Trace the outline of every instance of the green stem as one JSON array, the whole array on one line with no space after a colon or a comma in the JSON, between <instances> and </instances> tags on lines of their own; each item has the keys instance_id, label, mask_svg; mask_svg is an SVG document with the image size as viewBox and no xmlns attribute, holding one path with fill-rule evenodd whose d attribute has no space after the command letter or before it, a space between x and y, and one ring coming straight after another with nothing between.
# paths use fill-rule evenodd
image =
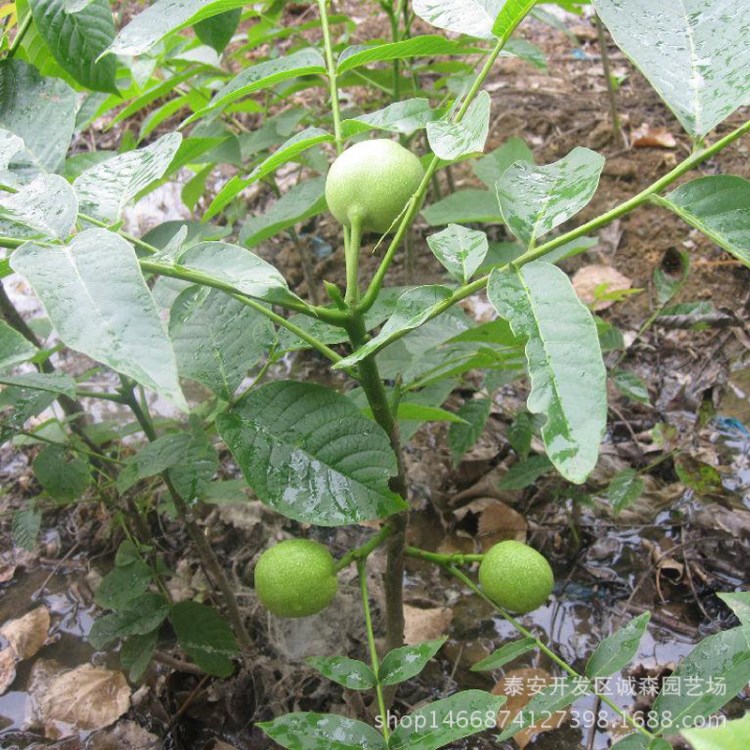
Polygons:
<instances>
[{"instance_id":1,"label":"green stem","mask_svg":"<svg viewBox=\"0 0 750 750\"><path fill-rule=\"evenodd\" d=\"M160 252L158 248L128 233L118 229L115 232L128 241L144 250L150 254L154 254ZM79 219L98 227L107 229L112 231L112 226L106 222L100 220L86 214L79 213Z\"/></svg>"},{"instance_id":2,"label":"green stem","mask_svg":"<svg viewBox=\"0 0 750 750\"><path fill-rule=\"evenodd\" d=\"M161 475L169 492L175 508L198 552L203 566L207 574L221 593L229 618L232 623L236 638L241 648L247 652L251 643L249 634L245 626L233 589L228 580L219 561L208 540L195 521L190 507L177 491L166 470ZM150 442L157 438L150 415L141 406L137 399L131 382L123 378L122 398L124 403L130 408Z\"/></svg>"},{"instance_id":3,"label":"green stem","mask_svg":"<svg viewBox=\"0 0 750 750\"><path fill-rule=\"evenodd\" d=\"M346 568L353 562L365 559L393 533L393 528L387 524L370 540L363 545L348 552L340 559L336 565L336 571L338 572Z\"/></svg>"},{"instance_id":4,"label":"green stem","mask_svg":"<svg viewBox=\"0 0 750 750\"><path fill-rule=\"evenodd\" d=\"M359 215L350 215L351 228L349 241L345 247L346 278L347 282L345 297L345 303L350 306L357 304L359 297L359 284L358 280L362 222Z\"/></svg>"},{"instance_id":5,"label":"green stem","mask_svg":"<svg viewBox=\"0 0 750 750\"><path fill-rule=\"evenodd\" d=\"M582 680L587 679L569 665L543 642L508 613L489 599L473 581L461 571L451 565L444 565L442 567L478 595L509 622L519 633L534 640L537 647L549 658L572 677ZM590 688L591 693L596 696L619 715L635 730L642 734L650 740L657 739L656 735L639 725L628 713L605 695L601 694Z\"/></svg>"},{"instance_id":6,"label":"green stem","mask_svg":"<svg viewBox=\"0 0 750 750\"><path fill-rule=\"evenodd\" d=\"M391 532L387 541L384 581L386 618L386 637L389 650L402 646L404 629L403 594L404 557L407 522L407 512L401 512L390 517L388 522ZM367 357L358 363L357 372L360 383L367 398L375 420L386 433L397 460L397 471L390 484L392 490L408 502L408 492L398 424L391 409L386 391L374 357ZM354 350L361 347L367 338L363 315L354 309L347 331Z\"/></svg>"},{"instance_id":7,"label":"green stem","mask_svg":"<svg viewBox=\"0 0 750 750\"><path fill-rule=\"evenodd\" d=\"M181 267L168 265L154 262L147 259L140 259L139 262L142 269L147 272L184 280L218 289L260 313L278 325L287 329L335 363L341 360L340 355L292 322L251 298L241 294L231 285L208 276L200 272Z\"/></svg>"},{"instance_id":8,"label":"green stem","mask_svg":"<svg viewBox=\"0 0 750 750\"><path fill-rule=\"evenodd\" d=\"M333 325L342 326L347 318L346 313L326 308L287 301L277 303L282 307L318 319ZM184 278L206 286L211 286L231 294L237 291L233 286L219 282L197 272L177 268L175 271L182 271L187 274L193 274L192 280L172 274L176 278ZM152 255L161 252L158 248L126 232L119 230L114 230L120 236ZM81 219L96 226L113 231L111 226L107 223L85 214L78 214ZM158 264L158 269L149 272L170 275L165 271L172 266ZM141 266L145 269L145 265L151 262L146 259L140 259Z\"/></svg>"},{"instance_id":9,"label":"green stem","mask_svg":"<svg viewBox=\"0 0 750 750\"><path fill-rule=\"evenodd\" d=\"M12 58L18 50L23 39L30 27L33 19L31 11L29 10L20 27L9 49L6 60Z\"/></svg>"},{"instance_id":10,"label":"green stem","mask_svg":"<svg viewBox=\"0 0 750 750\"><path fill-rule=\"evenodd\" d=\"M333 56L333 52L328 18L326 4L328 0L318 0L324 44L327 73L329 81L329 87L334 130L334 136L336 145L337 153L341 153L343 149L343 139L341 129L341 120L338 90L336 65Z\"/></svg>"},{"instance_id":11,"label":"green stem","mask_svg":"<svg viewBox=\"0 0 750 750\"><path fill-rule=\"evenodd\" d=\"M606 37L604 30L604 26L598 14L594 14L594 22L597 30L598 44L601 56L602 66L606 81L611 122L613 128L615 141L620 147L625 148L627 145L622 131L618 109L617 94L612 76Z\"/></svg>"},{"instance_id":12,"label":"green stem","mask_svg":"<svg viewBox=\"0 0 750 750\"><path fill-rule=\"evenodd\" d=\"M412 198L397 230L359 306L359 311L368 311L377 298L382 287L386 273L409 227L418 213L424 196L434 173L438 167L440 160L437 156L433 156L426 170L425 175L416 192ZM513 32L523 18L519 18L515 24L499 39L489 55L454 118L454 123L460 123L469 107L476 97L492 67Z\"/></svg>"},{"instance_id":13,"label":"green stem","mask_svg":"<svg viewBox=\"0 0 750 750\"><path fill-rule=\"evenodd\" d=\"M471 564L477 562L481 563L484 558L484 554L463 554L457 553L449 555L431 552L407 545L405 552L408 556L441 565Z\"/></svg>"},{"instance_id":14,"label":"green stem","mask_svg":"<svg viewBox=\"0 0 750 750\"><path fill-rule=\"evenodd\" d=\"M357 569L360 580L360 588L367 632L368 646L370 654L373 673L375 675L376 683L375 687L376 691L378 706L382 724L382 734L387 744L389 737L387 714L382 687L378 676L379 670L379 662L376 647L369 603L369 599L366 575L366 560L357 560Z\"/></svg>"},{"instance_id":15,"label":"green stem","mask_svg":"<svg viewBox=\"0 0 750 750\"><path fill-rule=\"evenodd\" d=\"M742 136L750 132L750 120L701 152L692 155L650 186L628 200L596 218L533 249L529 250L510 263L496 268L498 269L517 268L541 258L563 245L589 233L597 230L646 203L653 200L654 196L701 163L708 159ZM434 319L460 301L485 288L489 279L489 273L459 289L450 297L432 308L425 322ZM358 309L365 310L371 305L370 296L375 282L374 278ZM409 330L395 332L388 340L389 344L405 336ZM371 301L376 299L379 288L378 283ZM582 248L579 252L583 252L587 248Z\"/></svg>"},{"instance_id":16,"label":"green stem","mask_svg":"<svg viewBox=\"0 0 750 750\"><path fill-rule=\"evenodd\" d=\"M404 0L397 0L396 4L391 6L391 11L389 14L391 29L392 42L396 43L400 41L400 31L399 27L403 9ZM393 64L393 91L392 98L395 103L401 99L400 82L400 59L394 59Z\"/></svg>"}]
</instances>

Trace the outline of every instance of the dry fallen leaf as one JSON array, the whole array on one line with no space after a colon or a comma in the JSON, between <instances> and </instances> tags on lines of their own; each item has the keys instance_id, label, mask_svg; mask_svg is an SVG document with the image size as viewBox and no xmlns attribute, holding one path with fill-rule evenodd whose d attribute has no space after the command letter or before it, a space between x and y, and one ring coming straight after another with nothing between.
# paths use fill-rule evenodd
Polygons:
<instances>
[{"instance_id":1,"label":"dry fallen leaf","mask_svg":"<svg viewBox=\"0 0 750 750\"><path fill-rule=\"evenodd\" d=\"M46 642L50 625L50 613L46 607L40 606L22 617L6 622L0 629L0 633L8 642L9 646L16 655L17 660L28 659L35 655Z\"/></svg>"},{"instance_id":2,"label":"dry fallen leaf","mask_svg":"<svg viewBox=\"0 0 750 750\"><path fill-rule=\"evenodd\" d=\"M480 544L481 550L485 552L498 542L510 539L525 542L527 529L527 524L524 516L502 501L489 497L484 497L477 499L454 511L454 515L461 524L476 528L475 538Z\"/></svg>"},{"instance_id":3,"label":"dry fallen leaf","mask_svg":"<svg viewBox=\"0 0 750 750\"><path fill-rule=\"evenodd\" d=\"M54 662L37 661L32 671L31 696L38 720L42 724L46 737L57 739L72 736L80 731L90 731L102 729L113 723L129 709L131 692L126 680L121 672L104 669L85 664L70 670L60 670L60 665Z\"/></svg>"},{"instance_id":4,"label":"dry fallen leaf","mask_svg":"<svg viewBox=\"0 0 750 750\"><path fill-rule=\"evenodd\" d=\"M86 745L86 750L121 750L125 748L129 750L161 750L163 743L158 737L134 722L124 721L111 728L95 734L90 737Z\"/></svg>"},{"instance_id":5,"label":"dry fallen leaf","mask_svg":"<svg viewBox=\"0 0 750 750\"><path fill-rule=\"evenodd\" d=\"M553 677L544 670L536 668L521 668L509 671L496 684L491 692L496 695L506 696L506 700L498 715L498 728L503 729L511 723L518 712L526 706L532 698L553 682ZM550 716L546 714L540 726L532 725L514 734L513 738L521 750L525 748L537 734L561 727L568 717L568 710L559 710Z\"/></svg>"},{"instance_id":6,"label":"dry fallen leaf","mask_svg":"<svg viewBox=\"0 0 750 750\"><path fill-rule=\"evenodd\" d=\"M453 618L452 610L443 607L422 609L405 604L404 609L405 624L404 639L407 644L411 645L441 637L445 633Z\"/></svg>"},{"instance_id":7,"label":"dry fallen leaf","mask_svg":"<svg viewBox=\"0 0 750 750\"><path fill-rule=\"evenodd\" d=\"M573 286L578 296L585 305L594 305L594 310L603 310L614 304L614 300L604 299L597 300L597 296L603 292L607 294L618 291L629 290L632 286L632 280L610 266L601 264L592 264L580 268L574 275L572 279Z\"/></svg>"},{"instance_id":8,"label":"dry fallen leaf","mask_svg":"<svg viewBox=\"0 0 750 750\"><path fill-rule=\"evenodd\" d=\"M16 569L16 565L11 562L0 562L0 584L6 583L10 581L14 576Z\"/></svg>"},{"instance_id":9,"label":"dry fallen leaf","mask_svg":"<svg viewBox=\"0 0 750 750\"><path fill-rule=\"evenodd\" d=\"M14 680L16 675L16 666L17 660L14 651L10 648L5 648L0 653L0 695L4 694L10 686Z\"/></svg>"},{"instance_id":10,"label":"dry fallen leaf","mask_svg":"<svg viewBox=\"0 0 750 750\"><path fill-rule=\"evenodd\" d=\"M631 142L634 147L654 147L671 149L676 147L677 143L673 135L665 127L653 127L644 122L640 127L633 131L631 135Z\"/></svg>"}]
</instances>

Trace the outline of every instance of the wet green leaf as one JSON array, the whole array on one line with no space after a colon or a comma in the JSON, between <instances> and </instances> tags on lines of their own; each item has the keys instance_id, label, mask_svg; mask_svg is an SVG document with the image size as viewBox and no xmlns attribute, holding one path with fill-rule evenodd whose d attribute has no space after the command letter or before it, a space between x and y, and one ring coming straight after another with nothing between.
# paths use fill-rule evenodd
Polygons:
<instances>
[{"instance_id":1,"label":"wet green leaf","mask_svg":"<svg viewBox=\"0 0 750 750\"><path fill-rule=\"evenodd\" d=\"M527 459L530 452L533 434L532 421L528 412L523 411L518 414L508 430L507 437L508 441L513 449L524 462Z\"/></svg>"},{"instance_id":2,"label":"wet green leaf","mask_svg":"<svg viewBox=\"0 0 750 750\"><path fill-rule=\"evenodd\" d=\"M13 254L11 264L14 270L26 278L42 301L53 324L63 342L72 349L83 353L165 396L181 409L188 410L177 379L177 369L172 347L151 294L144 281L132 246L118 235L103 229L91 229L76 235L68 246L47 247L28 242Z\"/></svg>"},{"instance_id":3,"label":"wet green leaf","mask_svg":"<svg viewBox=\"0 0 750 750\"><path fill-rule=\"evenodd\" d=\"M409 714L409 721L402 721L392 734L389 741L389 750L436 750L458 740L485 730L495 728L497 712L507 699L503 696L495 696L487 692L478 690L468 690L454 694L448 698L432 702Z\"/></svg>"},{"instance_id":4,"label":"wet green leaf","mask_svg":"<svg viewBox=\"0 0 750 750\"><path fill-rule=\"evenodd\" d=\"M455 123L448 119L435 120L425 125L430 148L440 158L447 161L452 161L470 154L483 151L489 131L489 123L491 102L489 94L482 90L470 105L460 123Z\"/></svg>"},{"instance_id":5,"label":"wet green leaf","mask_svg":"<svg viewBox=\"0 0 750 750\"><path fill-rule=\"evenodd\" d=\"M90 0L81 7L71 9L68 0L29 0L36 28L59 65L79 83L88 89L117 94L115 82L116 58L108 56L103 59L98 59L115 37L115 28L109 0Z\"/></svg>"},{"instance_id":6,"label":"wet green leaf","mask_svg":"<svg viewBox=\"0 0 750 750\"><path fill-rule=\"evenodd\" d=\"M231 627L214 608L192 601L183 601L173 606L169 614L169 619L174 629L179 644L196 664L208 674L220 677L229 677L235 669L232 660L239 652Z\"/></svg>"},{"instance_id":7,"label":"wet green leaf","mask_svg":"<svg viewBox=\"0 0 750 750\"><path fill-rule=\"evenodd\" d=\"M596 10L619 46L642 72L691 135L704 136L744 103L750 82L750 49L746 42L750 29L750 4L740 3L729 6L721 0L664 0L657 5L649 0L595 0Z\"/></svg>"},{"instance_id":8,"label":"wet green leaf","mask_svg":"<svg viewBox=\"0 0 750 750\"><path fill-rule=\"evenodd\" d=\"M222 53L237 29L242 13L242 8L236 8L202 20L195 24L194 29L196 34L201 41L211 47L218 53Z\"/></svg>"},{"instance_id":9,"label":"wet green leaf","mask_svg":"<svg viewBox=\"0 0 750 750\"><path fill-rule=\"evenodd\" d=\"M381 349L393 340L394 336L399 336L402 332L414 330L429 320L437 305L449 298L452 293L448 287L436 285L430 285L413 288L407 291L398 299L394 313L383 325L379 334L363 345L350 355L334 365L334 370L349 367Z\"/></svg>"},{"instance_id":10,"label":"wet green leaf","mask_svg":"<svg viewBox=\"0 0 750 750\"><path fill-rule=\"evenodd\" d=\"M413 5L414 13L428 23L442 29L483 39L491 39L493 35L493 26L506 0L414 0Z\"/></svg>"},{"instance_id":11,"label":"wet green leaf","mask_svg":"<svg viewBox=\"0 0 750 750\"><path fill-rule=\"evenodd\" d=\"M604 165L604 158L595 152L585 148L577 147L562 159L552 164L539 166L523 161L516 162L506 169L496 184L497 195L505 222L510 230L527 245L533 244L539 238L572 217L588 204L597 189L600 175Z\"/></svg>"},{"instance_id":12,"label":"wet green leaf","mask_svg":"<svg viewBox=\"0 0 750 750\"><path fill-rule=\"evenodd\" d=\"M76 386L75 380L71 376L61 372L52 372L48 373L35 371L16 375L0 376L0 384L26 389L43 391L57 395L62 394L75 398Z\"/></svg>"},{"instance_id":13,"label":"wet green leaf","mask_svg":"<svg viewBox=\"0 0 750 750\"><path fill-rule=\"evenodd\" d=\"M35 546L41 525L42 517L42 512L32 506L14 512L12 518L11 536L15 544L28 551L33 551Z\"/></svg>"},{"instance_id":14,"label":"wet green leaf","mask_svg":"<svg viewBox=\"0 0 750 750\"><path fill-rule=\"evenodd\" d=\"M292 78L308 75L325 73L325 62L320 52L312 48L308 48L245 68L227 84L217 92L209 104L187 119L185 123L190 123L218 109L223 109L236 100L246 97L253 93Z\"/></svg>"},{"instance_id":15,"label":"wet green leaf","mask_svg":"<svg viewBox=\"0 0 750 750\"><path fill-rule=\"evenodd\" d=\"M723 725L715 727L690 729L682 732L683 736L688 740L694 750L746 750L748 741L750 737L750 711L741 718L730 721Z\"/></svg>"},{"instance_id":16,"label":"wet green leaf","mask_svg":"<svg viewBox=\"0 0 750 750\"><path fill-rule=\"evenodd\" d=\"M461 49L460 45L456 42L439 35L422 35L391 43L378 43L370 45L357 45L347 48L341 53L337 65L339 74L369 63L423 56L452 55Z\"/></svg>"},{"instance_id":17,"label":"wet green leaf","mask_svg":"<svg viewBox=\"0 0 750 750\"><path fill-rule=\"evenodd\" d=\"M515 335L527 337L526 352L532 389L527 402L528 411L548 416L541 432L547 454L557 470L569 481L582 483L596 464L599 446L606 424L607 407L606 378L596 327L590 313L579 300L567 276L558 268L550 264L535 262L517 269L493 270L488 285L488 297L500 316L508 319Z\"/></svg>"},{"instance_id":18,"label":"wet green leaf","mask_svg":"<svg viewBox=\"0 0 750 750\"><path fill-rule=\"evenodd\" d=\"M73 188L78 196L81 212L104 221L115 222L119 220L126 205L150 185L163 176L178 150L183 137L178 133L168 133L146 147L121 154L91 167L82 173L73 183Z\"/></svg>"},{"instance_id":19,"label":"wet green leaf","mask_svg":"<svg viewBox=\"0 0 750 750\"><path fill-rule=\"evenodd\" d=\"M28 161L36 167L44 170L55 171L62 165L72 137L78 105L76 92L63 81L55 78L43 78L34 67L16 59L7 59L0 62L0 91L4 92L0 98L0 127L23 139L26 159L20 154L16 155L16 160Z\"/></svg>"},{"instance_id":20,"label":"wet green leaf","mask_svg":"<svg viewBox=\"0 0 750 750\"><path fill-rule=\"evenodd\" d=\"M485 233L481 231L469 229L456 224L449 224L445 230L427 237L428 244L433 253L455 280L464 285L469 282L484 260L489 248L487 237Z\"/></svg>"},{"instance_id":21,"label":"wet green leaf","mask_svg":"<svg viewBox=\"0 0 750 750\"><path fill-rule=\"evenodd\" d=\"M117 55L132 56L141 55L149 50L169 33L194 25L203 20L243 6L243 0L170 0L159 0L135 16L119 33L108 49L110 53Z\"/></svg>"},{"instance_id":22,"label":"wet green leaf","mask_svg":"<svg viewBox=\"0 0 750 750\"><path fill-rule=\"evenodd\" d=\"M0 217L22 224L32 229L39 230L43 236L58 239L66 239L74 229L78 214L78 200L73 190L67 181L58 175L41 175L29 184L21 188L17 193L7 194L0 194Z\"/></svg>"},{"instance_id":23,"label":"wet green leaf","mask_svg":"<svg viewBox=\"0 0 750 750\"><path fill-rule=\"evenodd\" d=\"M554 467L552 463L546 455L536 455L528 458L513 465L502 478L498 484L498 488L502 490L520 490L529 487L541 477L550 472Z\"/></svg>"},{"instance_id":24,"label":"wet green leaf","mask_svg":"<svg viewBox=\"0 0 750 750\"><path fill-rule=\"evenodd\" d=\"M326 203L324 194L325 178L321 177L302 182L295 186L273 203L265 212L254 214L243 224L239 237L239 243L244 246L250 248L292 226L326 210Z\"/></svg>"},{"instance_id":25,"label":"wet green leaf","mask_svg":"<svg viewBox=\"0 0 750 750\"><path fill-rule=\"evenodd\" d=\"M750 625L750 592L746 591L742 592L723 593L719 593L718 597L722 599L732 610L737 616L741 623L745 625Z\"/></svg>"},{"instance_id":26,"label":"wet green leaf","mask_svg":"<svg viewBox=\"0 0 750 750\"><path fill-rule=\"evenodd\" d=\"M90 484L91 476L89 464L84 460L76 456L67 457L63 447L48 445L35 458L32 465L34 473L44 490L56 501L63 504L70 503L79 500Z\"/></svg>"},{"instance_id":27,"label":"wet green leaf","mask_svg":"<svg viewBox=\"0 0 750 750\"><path fill-rule=\"evenodd\" d=\"M431 226L439 226L454 223L489 223L498 224L504 221L494 193L489 190L473 189L458 190L445 198L424 208L422 214L426 222Z\"/></svg>"},{"instance_id":28,"label":"wet green leaf","mask_svg":"<svg viewBox=\"0 0 750 750\"><path fill-rule=\"evenodd\" d=\"M507 168L517 161L534 162L532 151L521 138L512 137L501 146L476 161L473 168L475 174L489 189L494 191L495 185Z\"/></svg>"},{"instance_id":29,"label":"wet green leaf","mask_svg":"<svg viewBox=\"0 0 750 750\"><path fill-rule=\"evenodd\" d=\"M392 650L382 660L379 670L379 678L382 685L394 685L405 681L419 674L447 640L447 636L439 639L427 641L422 643L406 646Z\"/></svg>"},{"instance_id":30,"label":"wet green leaf","mask_svg":"<svg viewBox=\"0 0 750 750\"><path fill-rule=\"evenodd\" d=\"M585 673L589 677L604 677L609 676L617 672L627 665L636 655L641 639L646 632L650 618L650 612L645 612L629 622L599 644L587 663Z\"/></svg>"},{"instance_id":31,"label":"wet green leaf","mask_svg":"<svg viewBox=\"0 0 750 750\"><path fill-rule=\"evenodd\" d=\"M140 480L157 475L167 470L177 492L187 501L192 501L204 493L218 467L218 457L204 431L198 430L166 434L147 444L135 455L127 459L116 481L118 492L124 493Z\"/></svg>"},{"instance_id":32,"label":"wet green leaf","mask_svg":"<svg viewBox=\"0 0 750 750\"><path fill-rule=\"evenodd\" d=\"M149 634L157 629L166 618L169 611L169 605L163 595L155 593L145 593L132 599L120 610L97 618L89 633L88 640L96 650L103 650L113 643L128 636Z\"/></svg>"},{"instance_id":33,"label":"wet green leaf","mask_svg":"<svg viewBox=\"0 0 750 750\"><path fill-rule=\"evenodd\" d=\"M0 372L26 361L35 355L37 348L23 336L0 319Z\"/></svg>"},{"instance_id":34,"label":"wet green leaf","mask_svg":"<svg viewBox=\"0 0 750 750\"><path fill-rule=\"evenodd\" d=\"M387 437L380 427L365 417L349 399L333 390L309 383L278 381L253 390L217 419L218 430L239 464L248 482L260 499L282 514L303 522L329 526L355 523L359 521L385 517L404 509L407 504L389 489L388 480L396 473L396 462Z\"/></svg>"},{"instance_id":35,"label":"wet green leaf","mask_svg":"<svg viewBox=\"0 0 750 750\"><path fill-rule=\"evenodd\" d=\"M619 391L625 396L630 399L646 405L650 405L650 399L647 386L638 376L631 372L623 370L617 370L613 376L613 380Z\"/></svg>"},{"instance_id":36,"label":"wet green leaf","mask_svg":"<svg viewBox=\"0 0 750 750\"><path fill-rule=\"evenodd\" d=\"M700 178L682 185L662 198L656 198L655 202L672 210L686 222L703 233L713 241L747 266L750 266L750 181L737 176L725 175L714 175Z\"/></svg>"},{"instance_id":37,"label":"wet green leaf","mask_svg":"<svg viewBox=\"0 0 750 750\"><path fill-rule=\"evenodd\" d=\"M122 644L120 651L120 660L123 667L129 670L129 678L131 682L138 682L145 672L150 662L155 650L158 638L158 629L149 633L127 637Z\"/></svg>"},{"instance_id":38,"label":"wet green leaf","mask_svg":"<svg viewBox=\"0 0 750 750\"><path fill-rule=\"evenodd\" d=\"M258 727L277 743L288 750L352 750L356 748L371 750L386 750L387 746L381 733L368 724L336 714L324 714L308 712L295 712L277 718L271 721L258 723Z\"/></svg>"},{"instance_id":39,"label":"wet green leaf","mask_svg":"<svg viewBox=\"0 0 750 750\"><path fill-rule=\"evenodd\" d=\"M380 110L342 121L341 126L344 137L350 137L359 133L374 129L397 133L405 135L411 135L439 117L441 112L431 109L429 99L423 98L414 98L393 103Z\"/></svg>"},{"instance_id":40,"label":"wet green leaf","mask_svg":"<svg viewBox=\"0 0 750 750\"><path fill-rule=\"evenodd\" d=\"M747 685L750 674L750 627L744 626L717 633L702 640L680 663L670 677L684 687L678 692L668 694L661 692L657 697L653 706L662 727L668 731L675 727L692 727L733 699ZM698 681L700 690L688 690L689 680ZM720 689L709 689L708 678L711 677L714 686L721 685Z\"/></svg>"},{"instance_id":41,"label":"wet green leaf","mask_svg":"<svg viewBox=\"0 0 750 750\"><path fill-rule=\"evenodd\" d=\"M490 671L499 669L511 661L524 654L536 648L537 644L535 639L531 637L525 637L518 640L505 644L487 657L478 662L471 667L471 671Z\"/></svg>"},{"instance_id":42,"label":"wet green leaf","mask_svg":"<svg viewBox=\"0 0 750 750\"><path fill-rule=\"evenodd\" d=\"M333 135L319 128L311 127L294 135L282 144L278 149L259 164L248 177L243 178L238 176L233 177L221 190L214 199L204 215L204 220L211 218L221 211L234 197L251 184L271 174L280 166L293 160L303 152L321 143L333 141Z\"/></svg>"},{"instance_id":43,"label":"wet green leaf","mask_svg":"<svg viewBox=\"0 0 750 750\"><path fill-rule=\"evenodd\" d=\"M269 302L300 302L299 298L289 290L286 280L277 268L246 249L234 244L222 242L201 242L191 247L179 256L177 264L192 271L197 271L209 279L219 281L232 287L245 295Z\"/></svg>"},{"instance_id":44,"label":"wet green leaf","mask_svg":"<svg viewBox=\"0 0 750 750\"><path fill-rule=\"evenodd\" d=\"M617 473L612 479L606 491L605 496L612 506L614 513L617 514L631 505L641 496L644 486L643 480L635 469L628 468Z\"/></svg>"},{"instance_id":45,"label":"wet green leaf","mask_svg":"<svg viewBox=\"0 0 750 750\"><path fill-rule=\"evenodd\" d=\"M549 717L573 703L580 695L585 694L586 683L582 681L574 681L569 677L564 677L533 696L529 702L515 715L496 738L498 743L508 739L520 731L538 722L540 717Z\"/></svg>"},{"instance_id":46,"label":"wet green leaf","mask_svg":"<svg viewBox=\"0 0 750 750\"><path fill-rule=\"evenodd\" d=\"M612 745L611 750L650 750L649 748L650 742L648 736L639 733L635 733L629 735Z\"/></svg>"},{"instance_id":47,"label":"wet green leaf","mask_svg":"<svg viewBox=\"0 0 750 750\"><path fill-rule=\"evenodd\" d=\"M369 690L374 688L376 684L376 679L370 667L361 661L342 656L335 656L331 657L311 657L307 659L307 663L329 679L350 689L359 690Z\"/></svg>"},{"instance_id":48,"label":"wet green leaf","mask_svg":"<svg viewBox=\"0 0 750 750\"><path fill-rule=\"evenodd\" d=\"M141 560L137 559L124 566L117 566L104 577L95 593L95 600L98 605L106 609L121 610L131 601L145 592L152 580L152 572L148 565Z\"/></svg>"},{"instance_id":49,"label":"wet green leaf","mask_svg":"<svg viewBox=\"0 0 750 750\"><path fill-rule=\"evenodd\" d=\"M457 414L464 422L450 425L448 436L448 442L451 450L454 466L457 466L464 454L476 443L483 431L491 410L492 402L488 399L470 399L460 407Z\"/></svg>"},{"instance_id":50,"label":"wet green leaf","mask_svg":"<svg viewBox=\"0 0 750 750\"><path fill-rule=\"evenodd\" d=\"M201 383L225 400L229 400L248 372L268 351L274 340L274 328L270 321L252 308L218 290L196 285L181 292L170 309L169 332L173 345L180 375Z\"/></svg>"}]
</instances>

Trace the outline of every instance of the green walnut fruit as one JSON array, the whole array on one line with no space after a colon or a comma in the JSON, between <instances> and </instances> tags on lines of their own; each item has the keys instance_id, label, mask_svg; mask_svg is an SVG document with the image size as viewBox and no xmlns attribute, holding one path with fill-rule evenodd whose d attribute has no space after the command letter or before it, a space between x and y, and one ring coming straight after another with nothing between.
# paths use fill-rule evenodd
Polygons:
<instances>
[{"instance_id":1,"label":"green walnut fruit","mask_svg":"<svg viewBox=\"0 0 750 750\"><path fill-rule=\"evenodd\" d=\"M283 617L304 617L318 613L327 607L336 595L338 584L334 560L326 547L314 541L302 539L295 539L279 543L262 553L256 566L254 576L256 593L262 604L273 614Z\"/></svg>"},{"instance_id":2,"label":"green walnut fruit","mask_svg":"<svg viewBox=\"0 0 750 750\"><path fill-rule=\"evenodd\" d=\"M487 596L500 607L518 613L527 613L541 606L546 601L553 589L554 579L552 570L547 560L533 548L520 542L509 540L494 545L485 555L479 569L479 579L482 589Z\"/></svg>"},{"instance_id":3,"label":"green walnut fruit","mask_svg":"<svg viewBox=\"0 0 750 750\"><path fill-rule=\"evenodd\" d=\"M358 220L362 232L386 233L418 188L424 176L424 170L419 159L412 153L394 141L385 138L358 142L342 153L331 166L326 181L325 194L329 210L340 223L348 227Z\"/></svg>"}]
</instances>

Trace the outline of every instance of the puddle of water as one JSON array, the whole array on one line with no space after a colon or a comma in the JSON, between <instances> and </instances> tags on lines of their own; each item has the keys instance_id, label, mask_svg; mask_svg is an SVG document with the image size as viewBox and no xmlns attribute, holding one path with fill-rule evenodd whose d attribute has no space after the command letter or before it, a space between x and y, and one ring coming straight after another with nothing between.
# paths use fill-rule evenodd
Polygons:
<instances>
[{"instance_id":1,"label":"puddle of water","mask_svg":"<svg viewBox=\"0 0 750 750\"><path fill-rule=\"evenodd\" d=\"M16 677L8 691L0 697L0 748L42 747L43 738L35 732L26 732L31 714L30 698L28 692L32 667L36 660L54 660L66 667L75 667L92 661L95 652L85 639L93 623L94 604L85 601L76 594L80 587L85 589L83 570L66 574L55 574L48 582L43 593L39 591L49 575L49 570L41 568L18 571L15 578L0 590L0 623L20 617L41 603L50 610L52 622L47 643L33 658L18 663ZM109 654L104 657L101 666L117 667L117 655Z\"/></svg>"}]
</instances>

